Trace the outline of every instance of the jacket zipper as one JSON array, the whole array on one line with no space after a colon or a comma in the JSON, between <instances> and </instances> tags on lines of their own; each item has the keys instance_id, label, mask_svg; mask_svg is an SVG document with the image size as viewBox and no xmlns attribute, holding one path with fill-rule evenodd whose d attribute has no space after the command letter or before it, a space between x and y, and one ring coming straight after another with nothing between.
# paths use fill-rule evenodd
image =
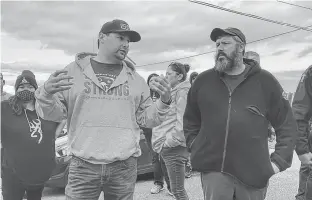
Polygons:
<instances>
[{"instance_id":1,"label":"jacket zipper","mask_svg":"<svg viewBox=\"0 0 312 200\"><path fill-rule=\"evenodd\" d=\"M229 95L228 110L227 121L226 128L225 143L224 141L223 156L221 170L222 173L224 169L225 158L226 156L226 150L228 138L229 130L230 115L231 111L231 103L232 93L228 87L229 91Z\"/></svg>"},{"instance_id":2,"label":"jacket zipper","mask_svg":"<svg viewBox=\"0 0 312 200\"><path fill-rule=\"evenodd\" d=\"M231 90L227 83L222 79L221 79L224 83L228 89L229 93L228 111L227 120L226 128L225 143L224 141L223 155L221 168L221 172L224 172L224 166L226 154L227 148L228 137L229 131L230 117L232 104L231 106L232 93L233 94L235 89L241 85L247 78L246 76L241 83L232 91Z\"/></svg>"}]
</instances>

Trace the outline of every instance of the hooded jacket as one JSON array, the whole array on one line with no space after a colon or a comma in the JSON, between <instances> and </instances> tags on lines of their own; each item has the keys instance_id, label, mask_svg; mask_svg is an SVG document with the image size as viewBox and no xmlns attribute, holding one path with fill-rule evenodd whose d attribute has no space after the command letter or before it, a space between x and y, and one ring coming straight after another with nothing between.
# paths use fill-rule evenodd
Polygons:
<instances>
[{"instance_id":1,"label":"hooded jacket","mask_svg":"<svg viewBox=\"0 0 312 200\"><path fill-rule=\"evenodd\" d=\"M283 97L283 89L273 75L262 69L256 62L244 59L244 64L250 66L249 70L244 76L244 80L235 88L233 92L227 86L222 74L213 69L208 70L200 74L192 86L188 94L187 104L184 116L184 131L188 146L191 152L191 161L193 169L200 172L220 172L229 174L235 177L245 184L255 188L265 188L269 179L274 173L271 161L282 171L290 167L292 162L294 148L297 136L296 131L296 125L290 105L288 100ZM275 150L270 157L268 146L268 125L269 121L276 131L277 142L275 146Z\"/></svg>"},{"instance_id":2,"label":"hooded jacket","mask_svg":"<svg viewBox=\"0 0 312 200\"><path fill-rule=\"evenodd\" d=\"M97 54L81 53L76 56L76 60L70 64L65 68L70 76L74 77L72 81L74 84L70 90L65 91L52 95L47 93L43 87L39 88L35 94L37 101L37 106L41 117L48 120L60 122L67 117L69 153L94 164L106 164L120 160L124 160L132 156L137 157L141 155L140 144L140 130L139 126L151 128L157 126L163 121L169 106L163 103L159 100L153 103L150 97L150 93L149 88L145 81L136 71L133 66L127 65L124 61L122 70L110 87L105 91L99 82L94 72L89 60Z\"/></svg>"},{"instance_id":3,"label":"hooded jacket","mask_svg":"<svg viewBox=\"0 0 312 200\"><path fill-rule=\"evenodd\" d=\"M311 121L312 113L312 64L303 74L299 83L293 100L292 107L296 121L297 121L298 131L299 136L296 145L296 151L298 155L301 155L310 152L312 152L312 135L310 131L309 124L310 119Z\"/></svg>"},{"instance_id":4,"label":"hooded jacket","mask_svg":"<svg viewBox=\"0 0 312 200\"><path fill-rule=\"evenodd\" d=\"M163 146L167 147L171 147L182 146L186 147L186 141L184 136L183 127L183 116L185 109L186 104L187 94L191 86L188 80L180 83L172 89L171 96L172 101L167 117L166 115L166 120L162 122L159 126L153 128L152 139L152 146L154 151L158 153L162 150Z\"/></svg>"}]
</instances>

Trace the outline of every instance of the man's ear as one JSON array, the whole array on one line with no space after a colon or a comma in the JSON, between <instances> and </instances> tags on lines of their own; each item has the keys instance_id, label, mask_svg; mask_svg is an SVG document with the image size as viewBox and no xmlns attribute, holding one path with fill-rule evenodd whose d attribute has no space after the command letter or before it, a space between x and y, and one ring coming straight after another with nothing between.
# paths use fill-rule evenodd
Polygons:
<instances>
[{"instance_id":1,"label":"man's ear","mask_svg":"<svg viewBox=\"0 0 312 200\"><path fill-rule=\"evenodd\" d=\"M245 52L245 44L241 43L237 45L239 45L239 52L241 52L244 56Z\"/></svg>"},{"instance_id":2,"label":"man's ear","mask_svg":"<svg viewBox=\"0 0 312 200\"><path fill-rule=\"evenodd\" d=\"M100 32L98 37L99 43L103 43L104 39L105 41L107 37L107 34L101 33Z\"/></svg>"}]
</instances>

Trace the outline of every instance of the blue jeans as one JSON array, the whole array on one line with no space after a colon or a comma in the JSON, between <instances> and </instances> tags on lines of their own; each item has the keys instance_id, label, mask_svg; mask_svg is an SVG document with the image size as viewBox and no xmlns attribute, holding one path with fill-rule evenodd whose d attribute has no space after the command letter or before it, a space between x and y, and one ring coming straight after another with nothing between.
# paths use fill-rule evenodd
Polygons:
<instances>
[{"instance_id":1,"label":"blue jeans","mask_svg":"<svg viewBox=\"0 0 312 200\"><path fill-rule=\"evenodd\" d=\"M312 166L304 165L302 163L300 168L299 175L299 184L298 193L296 196L296 200L312 200Z\"/></svg>"},{"instance_id":2,"label":"blue jeans","mask_svg":"<svg viewBox=\"0 0 312 200\"><path fill-rule=\"evenodd\" d=\"M187 161L188 156L188 152L186 147L178 146L176 147L171 148L163 147L163 148L160 154L165 164L169 178L170 182L170 190L177 200L187 200L189 199L184 186L185 174L185 164Z\"/></svg>"},{"instance_id":3,"label":"blue jeans","mask_svg":"<svg viewBox=\"0 0 312 200\"><path fill-rule=\"evenodd\" d=\"M133 196L134 192L137 175L137 158L131 157L126 160L122 161L117 161L113 163L109 164L92 164L82 160L82 159L76 157L72 157L69 167L68 183L65 190L66 198L68 200L98 200L100 195L103 190L104 194L104 199L111 200L133 200Z\"/></svg>"}]
</instances>

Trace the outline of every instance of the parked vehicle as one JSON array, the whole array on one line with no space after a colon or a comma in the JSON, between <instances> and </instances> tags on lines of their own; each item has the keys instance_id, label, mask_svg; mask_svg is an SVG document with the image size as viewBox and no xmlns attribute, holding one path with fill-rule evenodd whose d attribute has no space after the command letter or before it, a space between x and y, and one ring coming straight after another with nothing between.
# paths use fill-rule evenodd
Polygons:
<instances>
[{"instance_id":1,"label":"parked vehicle","mask_svg":"<svg viewBox=\"0 0 312 200\"><path fill-rule=\"evenodd\" d=\"M67 133L65 129L63 133L57 138L55 143L56 157L56 167L53 172L50 179L46 182L46 187L57 188L65 188L66 184L67 184L68 172L68 168L70 160L71 157L68 154L67 139ZM152 159L152 155L147 145L146 146L145 138L143 134L141 134L140 144L142 152L142 154L138 159L138 175L145 174L153 172Z\"/></svg>"}]
</instances>

